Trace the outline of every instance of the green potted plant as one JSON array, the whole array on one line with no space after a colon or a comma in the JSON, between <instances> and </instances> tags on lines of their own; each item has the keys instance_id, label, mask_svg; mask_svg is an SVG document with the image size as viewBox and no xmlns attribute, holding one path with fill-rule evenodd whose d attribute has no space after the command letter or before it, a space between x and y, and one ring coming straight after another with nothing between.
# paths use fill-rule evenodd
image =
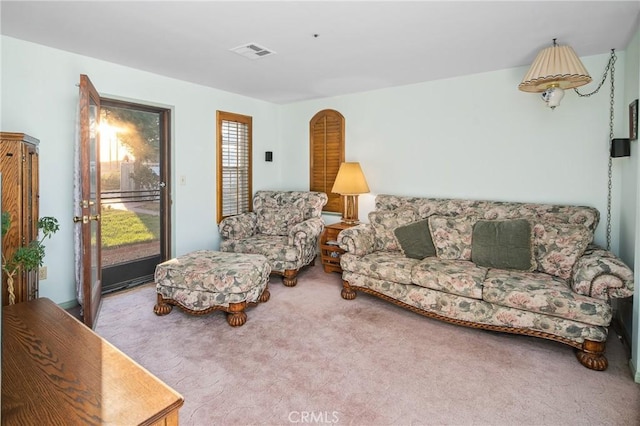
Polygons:
<instances>
[{"instance_id":1,"label":"green potted plant","mask_svg":"<svg viewBox=\"0 0 640 426\"><path fill-rule=\"evenodd\" d=\"M32 241L26 246L22 247L18 247L11 257L7 258L4 252L2 254L2 269L7 275L7 286L9 297L9 304L15 304L14 283L14 277L20 271L26 272L35 270L43 265L43 261L45 254L44 240L49 238L59 230L59 224L56 218L52 217L43 217L39 219L37 226L43 237ZM11 225L11 217L9 212L3 212L1 221L2 225L2 237L6 234Z\"/></svg>"}]
</instances>

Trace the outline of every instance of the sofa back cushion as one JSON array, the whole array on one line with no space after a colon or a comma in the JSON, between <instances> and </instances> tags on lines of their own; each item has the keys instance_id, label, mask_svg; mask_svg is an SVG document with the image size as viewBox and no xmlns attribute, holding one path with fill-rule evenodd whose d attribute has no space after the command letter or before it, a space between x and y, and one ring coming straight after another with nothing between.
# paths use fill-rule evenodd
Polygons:
<instances>
[{"instance_id":1,"label":"sofa back cushion","mask_svg":"<svg viewBox=\"0 0 640 426\"><path fill-rule=\"evenodd\" d=\"M472 249L472 227L476 220L495 220L528 219L533 227L533 252L536 259L536 269L565 279L570 279L574 264L591 242L600 217L598 210L592 207L580 206L474 200L456 199L442 199L378 194L375 200L375 213L383 216L392 211L402 211L409 209L415 212L415 220L429 219L431 234L438 257L470 260ZM434 232L431 221L433 217L440 217L435 224L438 231ZM452 241L447 240L452 231L454 235ZM457 217L461 219L459 223L450 220ZM469 218L473 218L473 222L468 222ZM392 241L389 236L386 241Z\"/></svg>"},{"instance_id":2,"label":"sofa back cushion","mask_svg":"<svg viewBox=\"0 0 640 426\"><path fill-rule=\"evenodd\" d=\"M395 228L394 234L402 252L407 257L421 260L427 257L431 257L436 255L435 247L431 235L428 223L426 219Z\"/></svg>"},{"instance_id":3,"label":"sofa back cushion","mask_svg":"<svg viewBox=\"0 0 640 426\"><path fill-rule=\"evenodd\" d=\"M571 276L573 267L577 260L584 252L593 239L593 233L587 228L581 225L567 225L547 223L536 223L533 228L535 257L537 262L537 270L543 272L568 280Z\"/></svg>"},{"instance_id":4,"label":"sofa back cushion","mask_svg":"<svg viewBox=\"0 0 640 426\"><path fill-rule=\"evenodd\" d=\"M295 207L301 210L303 217L303 221L315 217L321 217L322 209L327 202L328 198L326 194L322 192L306 191L269 191L264 190L256 192L253 198L253 211L255 212L260 208L270 208Z\"/></svg>"},{"instance_id":5,"label":"sofa back cushion","mask_svg":"<svg viewBox=\"0 0 640 426\"><path fill-rule=\"evenodd\" d=\"M393 231L398 227L413 223L416 219L416 212L410 208L404 208L390 211L373 211L368 214L369 221L374 230L374 241L376 250L395 251L401 250Z\"/></svg>"},{"instance_id":6,"label":"sofa back cushion","mask_svg":"<svg viewBox=\"0 0 640 426\"><path fill-rule=\"evenodd\" d=\"M472 216L468 217L451 217L434 215L428 218L431 234L438 258L454 260L471 260L473 227L478 218Z\"/></svg>"},{"instance_id":7,"label":"sofa back cushion","mask_svg":"<svg viewBox=\"0 0 640 426\"><path fill-rule=\"evenodd\" d=\"M272 208L263 207L256 210L257 228L257 232L261 234L276 236L284 236L288 235L290 228L303 221L303 213L301 209L293 206L286 206L288 207Z\"/></svg>"},{"instance_id":8,"label":"sofa back cushion","mask_svg":"<svg viewBox=\"0 0 640 426\"><path fill-rule=\"evenodd\" d=\"M529 219L534 223L574 224L583 226L594 232L598 225L600 216L598 210L592 207L582 206L544 204L456 199L444 199L378 194L375 200L375 211L382 211L409 208L416 210L419 219L425 219L432 215L449 216L474 216L479 219L492 220L517 219L524 218Z\"/></svg>"},{"instance_id":9,"label":"sofa back cushion","mask_svg":"<svg viewBox=\"0 0 640 426\"><path fill-rule=\"evenodd\" d=\"M531 271L535 270L537 266L533 248L532 233L532 225L527 219L513 219L509 220L478 220L473 227L471 260L479 266L492 268Z\"/></svg>"}]
</instances>

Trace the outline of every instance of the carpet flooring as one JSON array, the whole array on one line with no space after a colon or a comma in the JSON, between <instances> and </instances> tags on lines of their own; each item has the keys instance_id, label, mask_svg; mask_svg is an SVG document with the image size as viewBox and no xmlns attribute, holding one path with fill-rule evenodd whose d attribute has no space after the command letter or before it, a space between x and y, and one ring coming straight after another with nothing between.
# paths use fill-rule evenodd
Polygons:
<instances>
[{"instance_id":1,"label":"carpet flooring","mask_svg":"<svg viewBox=\"0 0 640 426\"><path fill-rule=\"evenodd\" d=\"M219 310L203 317L189 316L177 308L162 318L154 315L155 287L151 284L105 297L95 331L185 397L180 413L180 425L268 425L315 424L374 425L640 425L640 385L633 382L623 345L611 331L607 349L609 368L602 373L583 368L569 346L530 337L509 335L461 327L426 318L360 292L353 302L340 298L341 281L338 273L325 274L318 263L300 273L297 287L284 287L279 276L270 278L271 300L247 310L248 320L244 326L231 328Z\"/></svg>"}]
</instances>

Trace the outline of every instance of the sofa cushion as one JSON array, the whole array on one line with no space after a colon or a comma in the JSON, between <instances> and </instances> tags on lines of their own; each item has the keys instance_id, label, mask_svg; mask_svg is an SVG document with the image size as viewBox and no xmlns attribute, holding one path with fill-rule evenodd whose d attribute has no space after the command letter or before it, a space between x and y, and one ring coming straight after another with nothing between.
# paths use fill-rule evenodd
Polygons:
<instances>
[{"instance_id":1,"label":"sofa cushion","mask_svg":"<svg viewBox=\"0 0 640 426\"><path fill-rule=\"evenodd\" d=\"M299 248L288 243L288 237L284 236L256 235L240 240L225 240L220 242L220 251L253 254L261 254L265 256L269 262L273 271L283 271L287 269L297 269L304 266L304 259L301 258Z\"/></svg>"},{"instance_id":2,"label":"sofa cushion","mask_svg":"<svg viewBox=\"0 0 640 426\"><path fill-rule=\"evenodd\" d=\"M432 257L425 259L414 266L412 273L412 278L413 284L423 287L446 292L452 294L469 297L477 299L482 299L482 286L487 273L487 268L480 267L470 261L458 260L451 260Z\"/></svg>"},{"instance_id":3,"label":"sofa cushion","mask_svg":"<svg viewBox=\"0 0 640 426\"><path fill-rule=\"evenodd\" d=\"M403 208L399 209L386 211L373 211L369 213L368 218L374 230L375 235L374 240L376 250L396 251L401 249L394 235L394 230L398 227L412 223L417 219L415 211L410 208Z\"/></svg>"},{"instance_id":4,"label":"sofa cushion","mask_svg":"<svg viewBox=\"0 0 640 426\"><path fill-rule=\"evenodd\" d=\"M419 221L403 226L397 227L394 231L395 236L401 249L405 256L416 259L422 259L436 255L435 248L431 236L427 219Z\"/></svg>"},{"instance_id":5,"label":"sofa cushion","mask_svg":"<svg viewBox=\"0 0 640 426\"><path fill-rule=\"evenodd\" d=\"M592 232L587 228L581 225L540 223L536 223L533 228L534 240L534 250L537 262L537 270L543 272L568 280L571 276L573 267L579 257L582 255L593 238Z\"/></svg>"},{"instance_id":6,"label":"sofa cushion","mask_svg":"<svg viewBox=\"0 0 640 426\"><path fill-rule=\"evenodd\" d=\"M406 257L400 251L379 251L359 257L347 252L342 255L340 261L341 267L343 271L352 272L365 275L372 278L403 284L412 284L412 268L420 261Z\"/></svg>"},{"instance_id":7,"label":"sofa cushion","mask_svg":"<svg viewBox=\"0 0 640 426\"><path fill-rule=\"evenodd\" d=\"M611 306L605 301L577 294L572 291L564 281L557 277L538 272L526 272L489 269L483 288L483 300L499 305L582 322L593 325L602 326L609 326L612 317Z\"/></svg>"},{"instance_id":8,"label":"sofa cushion","mask_svg":"<svg viewBox=\"0 0 640 426\"><path fill-rule=\"evenodd\" d=\"M257 231L259 234L284 236L288 235L290 228L303 221L303 214L301 209L293 206L284 206L286 207L272 208L259 208L256 210L257 222Z\"/></svg>"},{"instance_id":9,"label":"sofa cushion","mask_svg":"<svg viewBox=\"0 0 640 426\"><path fill-rule=\"evenodd\" d=\"M480 220L473 226L471 255L473 262L480 266L492 268L534 271L537 265L532 246L532 227L529 221L525 219L514 219L512 220Z\"/></svg>"},{"instance_id":10,"label":"sofa cushion","mask_svg":"<svg viewBox=\"0 0 640 426\"><path fill-rule=\"evenodd\" d=\"M471 260L472 238L473 225L478 219L472 216L464 217L449 217L436 215L429 217L429 225L432 237L438 258L454 260Z\"/></svg>"},{"instance_id":11,"label":"sofa cushion","mask_svg":"<svg viewBox=\"0 0 640 426\"><path fill-rule=\"evenodd\" d=\"M253 212L263 207L268 208L278 208L291 206L299 208L302 212L305 220L314 217L321 217L322 209L327 202L327 194L322 192L306 191L277 191L261 190L256 192L253 198Z\"/></svg>"}]
</instances>

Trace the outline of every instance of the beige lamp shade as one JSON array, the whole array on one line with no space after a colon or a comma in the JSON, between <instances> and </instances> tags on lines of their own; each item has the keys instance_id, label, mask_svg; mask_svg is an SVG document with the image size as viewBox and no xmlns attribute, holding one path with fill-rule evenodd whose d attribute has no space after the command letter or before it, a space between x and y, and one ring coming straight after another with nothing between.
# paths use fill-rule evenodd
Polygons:
<instances>
[{"instance_id":1,"label":"beige lamp shade","mask_svg":"<svg viewBox=\"0 0 640 426\"><path fill-rule=\"evenodd\" d=\"M345 162L341 164L338 172L331 192L343 195L355 195L369 192L369 188L359 162Z\"/></svg>"},{"instance_id":2,"label":"beige lamp shade","mask_svg":"<svg viewBox=\"0 0 640 426\"><path fill-rule=\"evenodd\" d=\"M343 210L342 222L349 224L354 225L359 223L358 216L358 194L369 193L369 188L359 163L357 162L343 162L339 169L331 192L341 194L344 201Z\"/></svg>"},{"instance_id":3,"label":"beige lamp shade","mask_svg":"<svg viewBox=\"0 0 640 426\"><path fill-rule=\"evenodd\" d=\"M537 56L523 80L518 87L521 91L537 93L543 92L552 87L557 87L561 89L568 89L578 87L587 84L593 80L574 51L570 46L561 46L556 44L554 39L554 45L550 47L543 49Z\"/></svg>"}]
</instances>

